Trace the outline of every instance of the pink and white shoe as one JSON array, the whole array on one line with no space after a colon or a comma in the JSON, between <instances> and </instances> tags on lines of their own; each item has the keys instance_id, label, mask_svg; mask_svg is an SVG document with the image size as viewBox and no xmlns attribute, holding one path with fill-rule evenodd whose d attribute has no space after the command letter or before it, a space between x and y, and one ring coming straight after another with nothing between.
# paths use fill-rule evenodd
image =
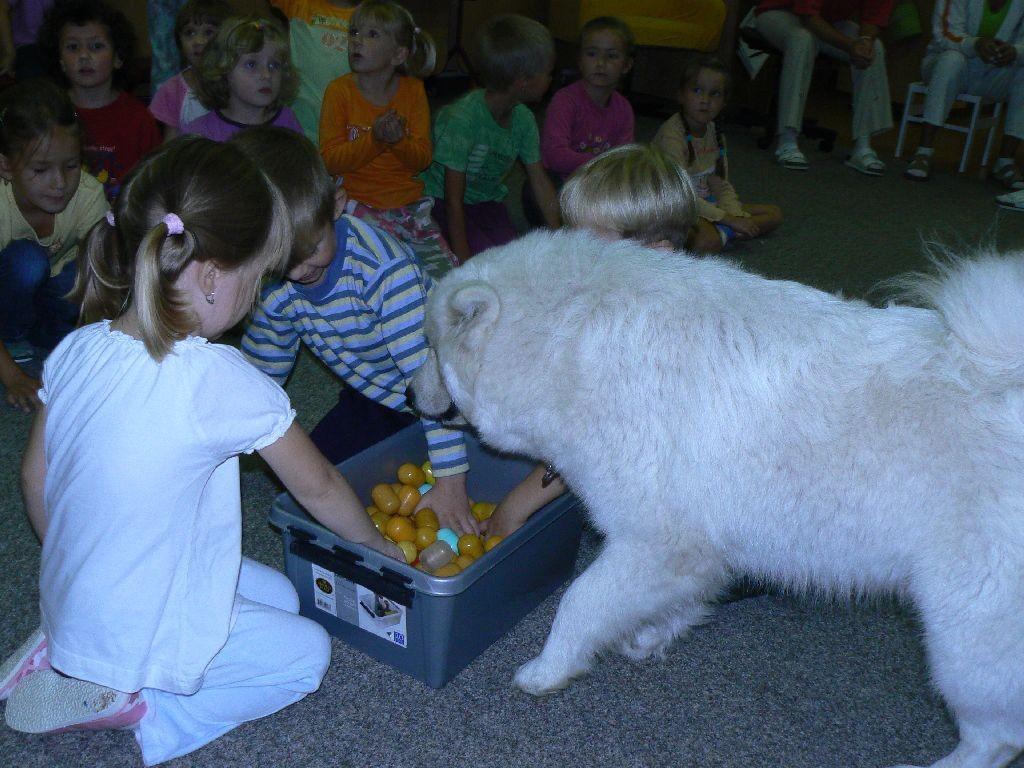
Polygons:
<instances>
[{"instance_id":1,"label":"pink and white shoe","mask_svg":"<svg viewBox=\"0 0 1024 768\"><path fill-rule=\"evenodd\" d=\"M10 696L5 713L6 722L12 729L28 733L57 733L75 730L100 730L130 728L136 725L146 713L147 706L137 693L125 693L90 682L61 675L51 669L39 671L25 678Z\"/></svg>"},{"instance_id":2,"label":"pink and white shoe","mask_svg":"<svg viewBox=\"0 0 1024 768\"><path fill-rule=\"evenodd\" d=\"M37 629L27 638L19 648L0 665L0 701L6 700L17 685L28 675L42 669L50 669L47 651L47 641L41 629Z\"/></svg>"}]
</instances>

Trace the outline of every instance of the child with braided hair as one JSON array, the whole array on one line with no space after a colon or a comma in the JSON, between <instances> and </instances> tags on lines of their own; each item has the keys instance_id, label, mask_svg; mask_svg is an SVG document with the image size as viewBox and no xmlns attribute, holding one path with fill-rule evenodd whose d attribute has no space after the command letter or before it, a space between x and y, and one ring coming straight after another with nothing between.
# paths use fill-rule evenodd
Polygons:
<instances>
[{"instance_id":1,"label":"child with braided hair","mask_svg":"<svg viewBox=\"0 0 1024 768\"><path fill-rule=\"evenodd\" d=\"M678 95L680 110L660 127L653 142L687 170L694 184L699 198L699 217L688 244L688 249L699 252L719 252L733 240L745 240L759 237L777 228L782 220L781 208L771 204L743 204L728 179L727 151L724 139L715 121L725 104L729 81L728 69L714 57L700 56L692 58L684 68Z\"/></svg>"}]
</instances>

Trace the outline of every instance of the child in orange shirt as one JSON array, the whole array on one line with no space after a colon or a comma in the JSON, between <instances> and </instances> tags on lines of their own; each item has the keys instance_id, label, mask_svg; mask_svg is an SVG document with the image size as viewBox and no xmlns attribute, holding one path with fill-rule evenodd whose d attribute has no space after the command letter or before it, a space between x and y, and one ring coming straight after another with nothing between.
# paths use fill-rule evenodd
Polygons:
<instances>
[{"instance_id":1,"label":"child in orange shirt","mask_svg":"<svg viewBox=\"0 0 1024 768\"><path fill-rule=\"evenodd\" d=\"M418 28L407 10L391 0L366 0L356 10L350 21L348 55L351 72L333 81L325 92L320 122L320 149L329 173L340 178L350 199L349 212L394 236L411 247L420 263L436 279L454 266L454 256L431 215L432 200L423 194L424 184L416 175L432 163L429 108L421 77L434 70L435 50L431 38Z\"/></svg>"}]
</instances>

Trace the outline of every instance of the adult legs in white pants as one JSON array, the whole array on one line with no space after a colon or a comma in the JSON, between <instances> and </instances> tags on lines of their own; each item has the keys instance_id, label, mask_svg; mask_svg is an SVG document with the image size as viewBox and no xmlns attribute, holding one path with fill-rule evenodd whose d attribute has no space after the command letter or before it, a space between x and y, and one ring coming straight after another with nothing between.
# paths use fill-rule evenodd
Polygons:
<instances>
[{"instance_id":1,"label":"adult legs in white pants","mask_svg":"<svg viewBox=\"0 0 1024 768\"><path fill-rule=\"evenodd\" d=\"M969 58L959 51L950 50L927 56L922 63L922 74L928 88L924 103L923 120L918 148L904 175L912 180L923 180L929 177L935 137L948 118L958 93L969 93L996 101L1005 101L1007 105L1006 122L997 160L993 166L992 177L1006 188L1017 189L1024 188L1024 181L1013 160L1024 134L1024 66L994 67L975 57Z\"/></svg>"},{"instance_id":2,"label":"adult legs in white pants","mask_svg":"<svg viewBox=\"0 0 1024 768\"><path fill-rule=\"evenodd\" d=\"M773 45L783 53L783 64L779 84L777 134L779 138L779 148L776 153L781 162L789 167L806 167L806 160L795 144L801 126L815 60L819 53L850 63L850 57L846 52L822 41L806 28L795 14L784 10L773 10L759 14L756 18L757 30ZM851 130L857 148L870 148L870 137L893 126L883 44L875 40L873 61L865 68L851 67L853 86L853 110ZM854 21L844 21L834 25L843 35L856 36L858 27Z\"/></svg>"}]
</instances>

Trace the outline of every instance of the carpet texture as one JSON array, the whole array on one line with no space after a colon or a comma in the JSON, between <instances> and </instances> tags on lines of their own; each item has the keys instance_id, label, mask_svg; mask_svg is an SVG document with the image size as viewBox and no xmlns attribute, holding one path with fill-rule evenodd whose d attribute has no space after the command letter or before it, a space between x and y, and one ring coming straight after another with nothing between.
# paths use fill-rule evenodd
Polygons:
<instances>
[{"instance_id":1,"label":"carpet texture","mask_svg":"<svg viewBox=\"0 0 1024 768\"><path fill-rule=\"evenodd\" d=\"M432 690L334 640L331 667L319 692L273 716L240 727L214 743L167 766L335 768L474 766L699 766L709 768L870 768L898 763L930 764L956 745L955 727L929 684L917 624L909 609L886 598L858 602L769 593L722 605L706 624L672 647L665 659L636 664L616 655L603 659L594 673L554 696L535 700L509 686L516 667L539 652L561 595L559 590L439 692ZM993 201L995 186L939 167L929 184L911 184L898 176L903 164L893 161L883 179L860 176L842 166L843 150L825 156L811 149L809 172L784 171L755 145L755 135L730 130L732 179L744 201L780 203L787 219L775 236L737 247L730 255L753 271L863 298L881 280L906 271L927 268L921 241L938 240L961 250L981 243L1004 249L1024 247L1024 214L999 211ZM38 623L38 545L25 518L18 489L18 464L31 419L5 408L0 413L0 554L6 570L0 587L0 657L12 651ZM78 766L114 768L142 765L130 732L25 736L0 726L0 765L27 768ZM243 476L244 554L280 569L280 540L266 525L266 514L278 487L250 460ZM303 424L310 428L336 399L337 386L320 366L305 355L288 387ZM586 530L577 569L591 562L601 542ZM657 123L641 120L640 136L649 138ZM129 471L131 457L110 457Z\"/></svg>"}]
</instances>

